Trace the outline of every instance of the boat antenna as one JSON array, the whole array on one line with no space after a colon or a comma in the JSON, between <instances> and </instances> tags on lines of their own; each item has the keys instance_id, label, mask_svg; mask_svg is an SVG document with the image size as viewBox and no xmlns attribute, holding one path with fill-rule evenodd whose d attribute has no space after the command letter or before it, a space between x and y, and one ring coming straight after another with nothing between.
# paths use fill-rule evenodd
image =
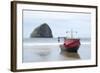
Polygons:
<instances>
[{"instance_id":1,"label":"boat antenna","mask_svg":"<svg viewBox=\"0 0 100 73\"><path fill-rule=\"evenodd\" d=\"M73 38L73 30L71 28L71 38Z\"/></svg>"},{"instance_id":2,"label":"boat antenna","mask_svg":"<svg viewBox=\"0 0 100 73\"><path fill-rule=\"evenodd\" d=\"M70 31L66 31L66 34L70 33L68 32Z\"/></svg>"},{"instance_id":3,"label":"boat antenna","mask_svg":"<svg viewBox=\"0 0 100 73\"><path fill-rule=\"evenodd\" d=\"M77 36L77 31L73 31L71 28L70 34L70 38L73 38L74 37L73 33L76 33ZM66 31L66 33L69 33L69 31Z\"/></svg>"},{"instance_id":4,"label":"boat antenna","mask_svg":"<svg viewBox=\"0 0 100 73\"><path fill-rule=\"evenodd\" d=\"M76 33L77 36L77 31L73 31L71 28L71 38L75 37L73 35L73 33Z\"/></svg>"},{"instance_id":5,"label":"boat antenna","mask_svg":"<svg viewBox=\"0 0 100 73\"><path fill-rule=\"evenodd\" d=\"M77 32L78 33L76 30L76 36L77 36ZM76 38L77 38L77 37L76 37Z\"/></svg>"}]
</instances>

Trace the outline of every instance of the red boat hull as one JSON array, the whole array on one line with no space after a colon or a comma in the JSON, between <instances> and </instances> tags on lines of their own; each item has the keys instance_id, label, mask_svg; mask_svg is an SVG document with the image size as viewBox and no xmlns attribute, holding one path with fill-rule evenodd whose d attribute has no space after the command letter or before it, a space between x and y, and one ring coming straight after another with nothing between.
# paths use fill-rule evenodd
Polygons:
<instances>
[{"instance_id":1,"label":"red boat hull","mask_svg":"<svg viewBox=\"0 0 100 73\"><path fill-rule=\"evenodd\" d=\"M80 46L80 39L67 39L65 40L63 45L60 45L61 49L61 51L73 52L77 52Z\"/></svg>"}]
</instances>

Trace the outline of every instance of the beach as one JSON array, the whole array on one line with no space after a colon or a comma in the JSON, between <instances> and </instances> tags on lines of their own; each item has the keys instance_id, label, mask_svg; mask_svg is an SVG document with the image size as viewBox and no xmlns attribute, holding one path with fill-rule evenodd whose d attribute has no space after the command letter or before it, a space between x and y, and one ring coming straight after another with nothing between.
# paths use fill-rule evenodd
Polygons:
<instances>
[{"instance_id":1,"label":"beach","mask_svg":"<svg viewBox=\"0 0 100 73\"><path fill-rule=\"evenodd\" d=\"M40 62L55 61L62 61L77 60L81 60L90 59L91 57L91 47L90 40L81 40L81 44L79 49L77 53L65 53L67 52L63 53L61 52L61 48L59 46L64 43L63 42L64 40L62 39L61 38L59 43L57 38L49 39L51 38L35 38L33 39L24 39L23 42L22 57L22 61L25 62Z\"/></svg>"}]
</instances>

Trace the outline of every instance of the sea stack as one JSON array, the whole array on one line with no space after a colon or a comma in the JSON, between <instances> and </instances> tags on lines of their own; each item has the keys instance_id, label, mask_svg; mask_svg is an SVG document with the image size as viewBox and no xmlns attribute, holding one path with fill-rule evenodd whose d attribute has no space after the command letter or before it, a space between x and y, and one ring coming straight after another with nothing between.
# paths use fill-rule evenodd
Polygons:
<instances>
[{"instance_id":1,"label":"sea stack","mask_svg":"<svg viewBox=\"0 0 100 73\"><path fill-rule=\"evenodd\" d=\"M44 23L42 24L33 30L30 36L32 38L52 38L53 37L52 32L50 28L47 23Z\"/></svg>"}]
</instances>

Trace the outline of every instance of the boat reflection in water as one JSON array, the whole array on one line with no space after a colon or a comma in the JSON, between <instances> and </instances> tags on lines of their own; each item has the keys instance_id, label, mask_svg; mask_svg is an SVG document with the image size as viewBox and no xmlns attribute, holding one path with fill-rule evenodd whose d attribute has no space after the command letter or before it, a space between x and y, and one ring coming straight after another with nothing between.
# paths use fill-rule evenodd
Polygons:
<instances>
[{"instance_id":1,"label":"boat reflection in water","mask_svg":"<svg viewBox=\"0 0 100 73\"><path fill-rule=\"evenodd\" d=\"M70 60L73 59L71 60L76 59L81 59L79 54L74 52L67 52L61 51L60 54L67 58L69 58Z\"/></svg>"}]
</instances>

